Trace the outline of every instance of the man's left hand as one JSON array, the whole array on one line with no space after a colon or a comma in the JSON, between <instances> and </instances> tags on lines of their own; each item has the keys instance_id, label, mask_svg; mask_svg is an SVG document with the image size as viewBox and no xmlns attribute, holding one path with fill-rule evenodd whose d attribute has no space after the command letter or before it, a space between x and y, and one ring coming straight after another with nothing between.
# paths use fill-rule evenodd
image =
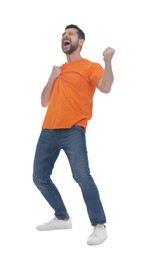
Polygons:
<instances>
[{"instance_id":1,"label":"man's left hand","mask_svg":"<svg viewBox=\"0 0 144 260\"><path fill-rule=\"evenodd\" d=\"M112 58L115 52L115 50L113 48L109 47L105 49L103 53L104 61L106 62L107 61L111 61Z\"/></svg>"}]
</instances>

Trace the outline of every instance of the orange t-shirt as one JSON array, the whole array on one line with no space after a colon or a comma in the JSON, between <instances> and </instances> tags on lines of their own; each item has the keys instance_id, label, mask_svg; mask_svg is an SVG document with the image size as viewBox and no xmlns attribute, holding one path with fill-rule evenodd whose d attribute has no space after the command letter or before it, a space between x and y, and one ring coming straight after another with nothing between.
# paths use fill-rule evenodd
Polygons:
<instances>
[{"instance_id":1,"label":"orange t-shirt","mask_svg":"<svg viewBox=\"0 0 144 260\"><path fill-rule=\"evenodd\" d=\"M75 125L83 126L86 130L87 125L87 121L91 119L92 115L93 98L96 88L97 84L99 80L103 75L104 71L101 65L97 63L92 62L86 59L82 59L69 63L63 64L61 67L62 72L55 81L52 91L51 96L48 107L42 127L44 129L51 129L70 128Z\"/></svg>"}]
</instances>

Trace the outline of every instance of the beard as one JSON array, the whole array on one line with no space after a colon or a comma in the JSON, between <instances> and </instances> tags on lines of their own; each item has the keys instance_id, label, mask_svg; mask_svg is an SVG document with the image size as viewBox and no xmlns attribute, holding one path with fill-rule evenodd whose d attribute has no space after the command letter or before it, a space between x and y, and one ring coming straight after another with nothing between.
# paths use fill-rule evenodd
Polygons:
<instances>
[{"instance_id":1,"label":"beard","mask_svg":"<svg viewBox=\"0 0 144 260\"><path fill-rule=\"evenodd\" d=\"M76 43L71 43L68 45L62 45L62 49L64 53L69 55L72 54L76 49L77 51L78 46L78 42L74 42Z\"/></svg>"}]
</instances>

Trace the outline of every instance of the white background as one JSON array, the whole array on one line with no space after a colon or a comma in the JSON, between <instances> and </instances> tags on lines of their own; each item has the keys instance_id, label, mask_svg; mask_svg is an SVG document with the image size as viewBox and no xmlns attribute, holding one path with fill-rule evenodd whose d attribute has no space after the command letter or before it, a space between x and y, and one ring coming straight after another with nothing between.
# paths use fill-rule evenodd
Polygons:
<instances>
[{"instance_id":1,"label":"white background","mask_svg":"<svg viewBox=\"0 0 144 260\"><path fill-rule=\"evenodd\" d=\"M0 138L0 216L1 260L13 259L17 260L34 259L97 259L102 260L109 259L113 260L130 259L144 259L143 246L143 235L144 231L143 222L144 215L143 202L144 193L143 186L144 161L143 157L144 147L144 134L143 117L144 112L143 97L144 92L143 67L144 52L143 27L144 23L142 1L124 0L119 1L115 0L88 1L80 0L67 1L21 0L0 0L0 7ZM46 110L40 106L40 96L42 89L47 81L53 65L60 65L65 62L65 57L61 50L60 40L65 26L72 23L76 24L83 29L86 35L86 40L82 52L83 57L103 64L102 51L109 46L115 48L116 52L113 59L113 68L115 79L111 93L106 95L97 91L94 98L93 118L89 123L87 131L87 142L91 172L98 186L107 217L107 223L108 239L104 244L97 247L86 246L86 241L92 230L79 187L73 180L66 156L62 151L53 171L53 179L58 186L73 222L73 230L46 232L36 232L35 226L52 218L53 212L34 185L32 181L32 167L35 148Z\"/></svg>"}]
</instances>

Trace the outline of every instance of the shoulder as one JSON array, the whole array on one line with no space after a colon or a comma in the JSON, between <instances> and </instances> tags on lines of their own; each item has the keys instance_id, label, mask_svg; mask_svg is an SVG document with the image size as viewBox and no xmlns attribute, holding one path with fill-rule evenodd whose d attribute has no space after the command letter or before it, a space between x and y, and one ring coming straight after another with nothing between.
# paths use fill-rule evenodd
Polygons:
<instances>
[{"instance_id":1,"label":"shoulder","mask_svg":"<svg viewBox=\"0 0 144 260\"><path fill-rule=\"evenodd\" d=\"M85 60L85 61L90 67L94 69L95 68L103 68L101 64L97 62L86 59Z\"/></svg>"}]
</instances>

